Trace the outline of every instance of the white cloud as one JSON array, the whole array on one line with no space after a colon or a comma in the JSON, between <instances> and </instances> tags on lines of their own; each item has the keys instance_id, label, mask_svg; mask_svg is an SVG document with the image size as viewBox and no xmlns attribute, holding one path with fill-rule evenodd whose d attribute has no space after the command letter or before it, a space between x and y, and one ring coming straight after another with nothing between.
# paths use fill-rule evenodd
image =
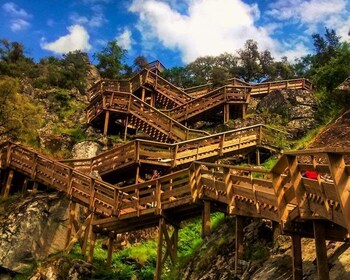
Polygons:
<instances>
[{"instance_id":1,"label":"white cloud","mask_svg":"<svg viewBox=\"0 0 350 280\"><path fill-rule=\"evenodd\" d=\"M266 12L266 16L271 18L274 20L287 21L290 23L298 24L306 28L304 31L306 34L310 34L318 32L320 27L329 26L327 27L333 28L337 31L341 29L339 26L338 30L335 26L329 25L329 22L343 22L346 18L350 16L350 12L347 8L348 0L279 0L268 5L270 9Z\"/></svg>"},{"instance_id":2,"label":"white cloud","mask_svg":"<svg viewBox=\"0 0 350 280\"><path fill-rule=\"evenodd\" d=\"M233 52L243 47L246 40L251 39L258 41L260 50L268 49L278 58L288 53L293 55L300 52L304 53L304 49L301 45L287 46L273 39L270 32L276 28L275 26L270 24L266 26L257 26L255 22L259 19L260 13L257 4L249 5L240 0L196 0L188 1L188 6L186 11L179 11L175 8L172 0L165 1L157 0L133 0L128 10L138 15L138 22L137 27L141 33L143 46L146 52L156 47L160 43L166 48L181 51L183 62L188 63L200 56L211 55L217 55L226 52Z\"/></svg>"},{"instance_id":3,"label":"white cloud","mask_svg":"<svg viewBox=\"0 0 350 280\"><path fill-rule=\"evenodd\" d=\"M82 16L77 13L73 13L70 15L70 19L73 23L74 24L84 25L92 28L97 27L101 27L104 23L108 22L103 13L103 8L99 5L94 5L90 7L94 14L90 17L84 16Z\"/></svg>"},{"instance_id":4,"label":"white cloud","mask_svg":"<svg viewBox=\"0 0 350 280\"><path fill-rule=\"evenodd\" d=\"M18 7L15 3L11 2L6 2L8 3L3 4L2 9L8 14L13 17L24 18L29 18L32 16L23 9Z\"/></svg>"},{"instance_id":5,"label":"white cloud","mask_svg":"<svg viewBox=\"0 0 350 280\"><path fill-rule=\"evenodd\" d=\"M134 0L130 6L129 11L139 14L139 20L138 27L142 33L144 42L148 43L157 39L167 48L180 50L183 55L183 61L187 63L194 60L197 56L212 55L217 55L226 51L233 51L242 47L247 39L254 39L258 41L261 48L275 49L275 43L269 35L266 29L254 26L254 20L258 19L259 13L256 5L248 5L239 0L194 0L190 3L186 14L182 14L175 10L168 4L164 2L156 0Z\"/></svg>"},{"instance_id":6,"label":"white cloud","mask_svg":"<svg viewBox=\"0 0 350 280\"><path fill-rule=\"evenodd\" d=\"M46 41L44 37L40 45L42 49L48 50L59 54L63 54L68 52L77 50L86 51L90 50L91 46L89 42L89 34L83 26L79 25L73 25L68 28L69 34L65 35L50 43Z\"/></svg>"},{"instance_id":7,"label":"white cloud","mask_svg":"<svg viewBox=\"0 0 350 280\"><path fill-rule=\"evenodd\" d=\"M4 4L3 3L2 7L5 12L10 18L10 29L14 32L23 30L27 29L30 25L29 21L28 21L32 16L27 12L23 9L17 6L14 2L8 2Z\"/></svg>"},{"instance_id":8,"label":"white cloud","mask_svg":"<svg viewBox=\"0 0 350 280\"><path fill-rule=\"evenodd\" d=\"M11 20L10 29L14 32L24 30L30 26L30 23L27 21L23 19L17 18L19 19L15 19Z\"/></svg>"},{"instance_id":9,"label":"white cloud","mask_svg":"<svg viewBox=\"0 0 350 280\"><path fill-rule=\"evenodd\" d=\"M131 49L132 45L132 35L131 31L127 28L124 28L124 31L117 36L116 39L118 43L118 45L124 49L129 50Z\"/></svg>"},{"instance_id":10,"label":"white cloud","mask_svg":"<svg viewBox=\"0 0 350 280\"><path fill-rule=\"evenodd\" d=\"M297 19L303 23L317 23L322 22L328 18L332 15L337 14L343 11L347 4L346 0L285 0L279 0L269 5L271 9L266 14L272 16L275 18L281 20Z\"/></svg>"}]
</instances>

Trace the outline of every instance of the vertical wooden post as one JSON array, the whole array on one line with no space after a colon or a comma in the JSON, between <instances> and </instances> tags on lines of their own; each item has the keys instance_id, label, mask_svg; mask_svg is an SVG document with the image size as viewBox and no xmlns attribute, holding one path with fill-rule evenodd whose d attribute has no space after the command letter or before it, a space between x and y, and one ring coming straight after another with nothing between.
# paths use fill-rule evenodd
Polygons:
<instances>
[{"instance_id":1,"label":"vertical wooden post","mask_svg":"<svg viewBox=\"0 0 350 280\"><path fill-rule=\"evenodd\" d=\"M11 169L8 174L6 182L4 191L3 196L5 198L7 198L9 195L12 181L14 173L13 169L12 171Z\"/></svg>"},{"instance_id":2,"label":"vertical wooden post","mask_svg":"<svg viewBox=\"0 0 350 280\"><path fill-rule=\"evenodd\" d=\"M108 131L108 127L109 123L110 112L108 111L106 111L105 114L104 128L103 133L105 135L107 135Z\"/></svg>"},{"instance_id":3,"label":"vertical wooden post","mask_svg":"<svg viewBox=\"0 0 350 280\"><path fill-rule=\"evenodd\" d=\"M33 183L32 193L35 193L33 194L37 193L38 189L38 184L35 180Z\"/></svg>"},{"instance_id":4,"label":"vertical wooden post","mask_svg":"<svg viewBox=\"0 0 350 280\"><path fill-rule=\"evenodd\" d=\"M109 236L108 247L107 259L106 264L108 268L110 268L112 259L113 248L114 242L114 238L110 237Z\"/></svg>"},{"instance_id":5,"label":"vertical wooden post","mask_svg":"<svg viewBox=\"0 0 350 280\"><path fill-rule=\"evenodd\" d=\"M211 213L210 206L210 202L205 200L202 202L204 203L202 215L202 238L203 238L209 235L211 231L211 222L210 211Z\"/></svg>"},{"instance_id":6,"label":"vertical wooden post","mask_svg":"<svg viewBox=\"0 0 350 280\"><path fill-rule=\"evenodd\" d=\"M145 101L145 88L142 88L141 99L143 101Z\"/></svg>"},{"instance_id":7,"label":"vertical wooden post","mask_svg":"<svg viewBox=\"0 0 350 280\"><path fill-rule=\"evenodd\" d=\"M162 256L163 238L162 227L164 222L164 218L160 218L159 221L158 236L157 253L157 257L155 274L154 280L159 280L161 279L162 263Z\"/></svg>"},{"instance_id":8,"label":"vertical wooden post","mask_svg":"<svg viewBox=\"0 0 350 280\"><path fill-rule=\"evenodd\" d=\"M240 275L242 272L239 265L241 259L242 260L243 260L244 254L244 246L243 242L244 234L243 228L244 230L244 217L240 216L236 216L235 233L235 275Z\"/></svg>"},{"instance_id":9,"label":"vertical wooden post","mask_svg":"<svg viewBox=\"0 0 350 280\"><path fill-rule=\"evenodd\" d=\"M245 117L247 110L248 104L244 103L243 105L242 103L242 116L240 117L244 118L245 118Z\"/></svg>"},{"instance_id":10,"label":"vertical wooden post","mask_svg":"<svg viewBox=\"0 0 350 280\"><path fill-rule=\"evenodd\" d=\"M256 150L256 165L260 165L261 164L260 159L260 150L258 147Z\"/></svg>"},{"instance_id":11,"label":"vertical wooden post","mask_svg":"<svg viewBox=\"0 0 350 280\"><path fill-rule=\"evenodd\" d=\"M174 227L173 238L173 247L175 258L175 262L177 262L177 258L178 244L178 227L176 226Z\"/></svg>"},{"instance_id":12,"label":"vertical wooden post","mask_svg":"<svg viewBox=\"0 0 350 280\"><path fill-rule=\"evenodd\" d=\"M28 181L29 179L26 177L25 177L22 187L22 191L21 191L23 196L24 193L25 195L26 189L27 191Z\"/></svg>"},{"instance_id":13,"label":"vertical wooden post","mask_svg":"<svg viewBox=\"0 0 350 280\"><path fill-rule=\"evenodd\" d=\"M317 263L318 279L321 280L329 280L329 271L327 257L327 252L325 234L325 229L324 224L318 221L314 220L313 223L314 231L315 243L316 247Z\"/></svg>"},{"instance_id":14,"label":"vertical wooden post","mask_svg":"<svg viewBox=\"0 0 350 280\"><path fill-rule=\"evenodd\" d=\"M135 184L138 184L139 180L139 176L140 166L138 163L136 169Z\"/></svg>"},{"instance_id":15,"label":"vertical wooden post","mask_svg":"<svg viewBox=\"0 0 350 280\"><path fill-rule=\"evenodd\" d=\"M72 201L70 201L69 206L69 216L67 228L66 243L65 247L67 247L70 242L71 237L72 233L73 225L76 213L76 203Z\"/></svg>"},{"instance_id":16,"label":"vertical wooden post","mask_svg":"<svg viewBox=\"0 0 350 280\"><path fill-rule=\"evenodd\" d=\"M226 104L225 102L224 107L224 123L227 123L229 121L230 117L230 108L229 104Z\"/></svg>"},{"instance_id":17,"label":"vertical wooden post","mask_svg":"<svg viewBox=\"0 0 350 280\"><path fill-rule=\"evenodd\" d=\"M96 234L92 229L91 233L90 242L89 253L87 261L90 263L94 262L93 261L94 248L96 239Z\"/></svg>"},{"instance_id":18,"label":"vertical wooden post","mask_svg":"<svg viewBox=\"0 0 350 280\"><path fill-rule=\"evenodd\" d=\"M302 280L303 278L302 259L302 253L301 240L301 236L298 234L294 234L291 236L292 240L292 252L293 272L293 280Z\"/></svg>"},{"instance_id":19,"label":"vertical wooden post","mask_svg":"<svg viewBox=\"0 0 350 280\"><path fill-rule=\"evenodd\" d=\"M91 223L91 219L88 224L87 224L84 232L83 241L81 249L82 255L84 257L86 256L86 252L88 244L88 239L90 231Z\"/></svg>"},{"instance_id":20,"label":"vertical wooden post","mask_svg":"<svg viewBox=\"0 0 350 280\"><path fill-rule=\"evenodd\" d=\"M123 139L125 143L127 135L128 123L128 117L129 119L128 115L125 120L125 124L123 125L125 125L124 132L124 138Z\"/></svg>"},{"instance_id":21,"label":"vertical wooden post","mask_svg":"<svg viewBox=\"0 0 350 280\"><path fill-rule=\"evenodd\" d=\"M93 226L92 226L95 216L93 212L90 224L90 243L89 252L87 260L90 263L94 262L93 261L94 248L96 239L96 234L93 229ZM85 229L88 230L88 229L89 228Z\"/></svg>"}]
</instances>

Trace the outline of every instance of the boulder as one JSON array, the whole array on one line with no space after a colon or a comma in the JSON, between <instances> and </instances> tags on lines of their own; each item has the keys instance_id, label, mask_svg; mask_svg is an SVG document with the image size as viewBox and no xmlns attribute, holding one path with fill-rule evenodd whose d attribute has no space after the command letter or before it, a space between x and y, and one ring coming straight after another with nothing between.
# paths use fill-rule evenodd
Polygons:
<instances>
[{"instance_id":1,"label":"boulder","mask_svg":"<svg viewBox=\"0 0 350 280\"><path fill-rule=\"evenodd\" d=\"M101 151L102 147L103 146L99 143L94 141L84 141L74 145L72 150L73 158L77 159L84 158L90 158L96 156Z\"/></svg>"},{"instance_id":2,"label":"boulder","mask_svg":"<svg viewBox=\"0 0 350 280\"><path fill-rule=\"evenodd\" d=\"M67 210L68 202L64 194L55 192L50 194L42 194L30 195L26 197L17 199L8 205L4 202L0 204L0 267L16 272L21 273L32 267L33 263L39 260L45 259L49 254L56 253L64 248L66 240L66 220L68 216Z\"/></svg>"},{"instance_id":3,"label":"boulder","mask_svg":"<svg viewBox=\"0 0 350 280\"><path fill-rule=\"evenodd\" d=\"M38 269L38 270L29 280L59 280L63 279L70 280L80 280L91 279L94 272L93 266L85 261L80 260L61 257L53 262L49 262Z\"/></svg>"}]
</instances>

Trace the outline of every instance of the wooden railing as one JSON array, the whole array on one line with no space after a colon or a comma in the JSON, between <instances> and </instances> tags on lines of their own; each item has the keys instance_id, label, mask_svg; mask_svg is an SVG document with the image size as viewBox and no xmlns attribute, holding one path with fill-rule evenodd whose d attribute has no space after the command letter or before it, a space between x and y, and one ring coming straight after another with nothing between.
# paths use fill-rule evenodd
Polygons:
<instances>
[{"instance_id":1,"label":"wooden railing","mask_svg":"<svg viewBox=\"0 0 350 280\"><path fill-rule=\"evenodd\" d=\"M112 172L119 168L136 163L150 163L155 165L172 167L179 166L193 162L193 161L206 159L214 157L218 157L251 147L259 146L278 149L283 143L282 139L286 137L286 133L263 125L252 126L220 133L191 140L170 144L138 139L124 145L119 146L90 159L81 159L62 161L80 170L91 173L95 169L102 175Z\"/></svg>"},{"instance_id":2,"label":"wooden railing","mask_svg":"<svg viewBox=\"0 0 350 280\"><path fill-rule=\"evenodd\" d=\"M193 163L189 168L152 180L123 188L118 188L91 176L82 173L66 165L41 155L34 151L16 144L8 142L0 145L0 168L16 170L35 181L68 193L69 197L88 207L92 210L105 216L114 216L121 220L153 213L157 215L166 209L194 203L202 199L214 201L227 207L227 212L231 214L270 219L284 224L295 219L302 220L322 219L330 221L345 228L350 232L350 205L349 201L350 169L349 161L350 149L336 149L330 150L322 149L286 152L269 172L257 168L232 166L198 162ZM316 171L317 179L311 179L303 175L303 171Z\"/></svg>"},{"instance_id":3,"label":"wooden railing","mask_svg":"<svg viewBox=\"0 0 350 280\"><path fill-rule=\"evenodd\" d=\"M88 207L92 210L107 216L113 215L117 213L118 201L122 193L118 188L101 180L76 170L67 165L42 155L35 151L14 143L6 142L1 147L1 161L0 166L2 169L9 168L20 172L35 181L58 190L66 192L71 199L76 199L79 203Z\"/></svg>"},{"instance_id":4,"label":"wooden railing","mask_svg":"<svg viewBox=\"0 0 350 280\"><path fill-rule=\"evenodd\" d=\"M158 110L148 104L135 96L129 93L113 91L105 91L103 95L101 95L97 98L87 107L86 111L88 122L92 122L97 117L104 111L107 110L117 112L128 113L141 120L147 125L151 126L158 130L163 134L167 136L166 140L173 140L178 141L196 138L208 134L208 133L201 131L190 129Z\"/></svg>"},{"instance_id":5,"label":"wooden railing","mask_svg":"<svg viewBox=\"0 0 350 280\"><path fill-rule=\"evenodd\" d=\"M188 119L203 112L215 107L224 103L238 102L243 103L247 102L247 99L250 91L250 87L232 86L224 86L202 96L194 100L177 107L168 111L164 111L170 116L180 122Z\"/></svg>"},{"instance_id":6,"label":"wooden railing","mask_svg":"<svg viewBox=\"0 0 350 280\"><path fill-rule=\"evenodd\" d=\"M128 80L109 80L105 79L97 82L88 90L88 95L89 101L93 101L97 97L102 94L106 91L117 91L124 92L133 93L137 90L143 85L149 85L153 87L162 94L174 102L175 104L180 105L193 99L192 97L182 90L169 82L165 79L160 76L156 73L148 69L143 69L142 71L134 76Z\"/></svg>"},{"instance_id":7,"label":"wooden railing","mask_svg":"<svg viewBox=\"0 0 350 280\"><path fill-rule=\"evenodd\" d=\"M302 219L311 219L315 217L320 217L331 221L345 228L350 232L350 203L349 199L350 173L350 166L346 159L350 154L350 150L348 148L331 150L323 149L317 149L302 151L294 151L286 152L272 170L275 183L275 192L279 202L278 206L281 218L284 222L299 215ZM293 200L298 206L298 212L290 212L294 214L290 215L289 205ZM316 171L317 179L311 179L304 175L304 171ZM280 176L284 173L284 179Z\"/></svg>"},{"instance_id":8,"label":"wooden railing","mask_svg":"<svg viewBox=\"0 0 350 280\"><path fill-rule=\"evenodd\" d=\"M227 212L230 214L263 218L280 222L277 205L277 200L274 192L272 178L270 173L261 169L245 167L233 166L199 162L194 162L191 167L191 172L190 176L193 181L191 182L193 199L195 200L202 199L208 199L222 203L228 206Z\"/></svg>"},{"instance_id":9,"label":"wooden railing","mask_svg":"<svg viewBox=\"0 0 350 280\"><path fill-rule=\"evenodd\" d=\"M293 89L293 90L300 89L304 89L310 91L314 88L313 87L310 81L304 78L300 78L302 79L296 79L284 80L280 81L268 82L252 85L251 95L253 96L258 95L267 94L275 90L279 90L284 89L282 90Z\"/></svg>"}]
</instances>

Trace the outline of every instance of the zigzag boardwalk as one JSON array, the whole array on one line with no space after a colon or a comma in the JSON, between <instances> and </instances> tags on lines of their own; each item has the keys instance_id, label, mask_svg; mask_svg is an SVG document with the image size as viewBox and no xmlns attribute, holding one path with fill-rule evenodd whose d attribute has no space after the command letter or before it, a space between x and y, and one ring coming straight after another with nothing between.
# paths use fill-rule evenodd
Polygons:
<instances>
[{"instance_id":1,"label":"zigzag boardwalk","mask_svg":"<svg viewBox=\"0 0 350 280\"><path fill-rule=\"evenodd\" d=\"M66 165L49 159L33 151L11 143L1 145L1 170L8 169L9 173L2 193L9 194L13 171L19 172L44 185L53 187L66 192L72 200L89 207L91 213L73 239L83 235L84 229L91 227L95 230L90 244L94 245L95 232L115 233L139 229L159 224L161 230L159 247L164 238L167 244L166 255L176 262L176 250L177 230L181 221L197 215L204 209L203 229L206 233L210 224L208 220L211 202L215 202L216 209L233 215L264 218L279 222L284 234L292 235L293 239L294 279L301 279L300 237L314 237L316 241L319 279L328 279L328 267L323 265L327 259L325 244L325 239L347 241L350 230L349 207L349 184L350 167L345 160L345 156L350 155L350 149L301 151L285 153L270 172L255 169L204 163L194 163L187 169L143 183L120 189L74 170ZM303 170L314 170L318 172L317 180L302 177ZM164 223L169 223L175 227L174 235L169 235ZM159 249L157 272L159 277L163 260ZM94 249L90 248L90 260ZM71 241L68 246L72 246Z\"/></svg>"},{"instance_id":2,"label":"zigzag boardwalk","mask_svg":"<svg viewBox=\"0 0 350 280\"><path fill-rule=\"evenodd\" d=\"M287 135L283 132L260 124L202 137L196 139L170 144L138 139L121 146L116 147L93 158L87 159L67 160L61 161L72 166L79 170L89 174L95 169L102 176L132 165L151 164L155 166L172 167L180 167L190 163L196 160L206 160L212 158L218 158L229 155L236 152L243 152L250 149L261 148L276 151L283 140Z\"/></svg>"}]
</instances>

